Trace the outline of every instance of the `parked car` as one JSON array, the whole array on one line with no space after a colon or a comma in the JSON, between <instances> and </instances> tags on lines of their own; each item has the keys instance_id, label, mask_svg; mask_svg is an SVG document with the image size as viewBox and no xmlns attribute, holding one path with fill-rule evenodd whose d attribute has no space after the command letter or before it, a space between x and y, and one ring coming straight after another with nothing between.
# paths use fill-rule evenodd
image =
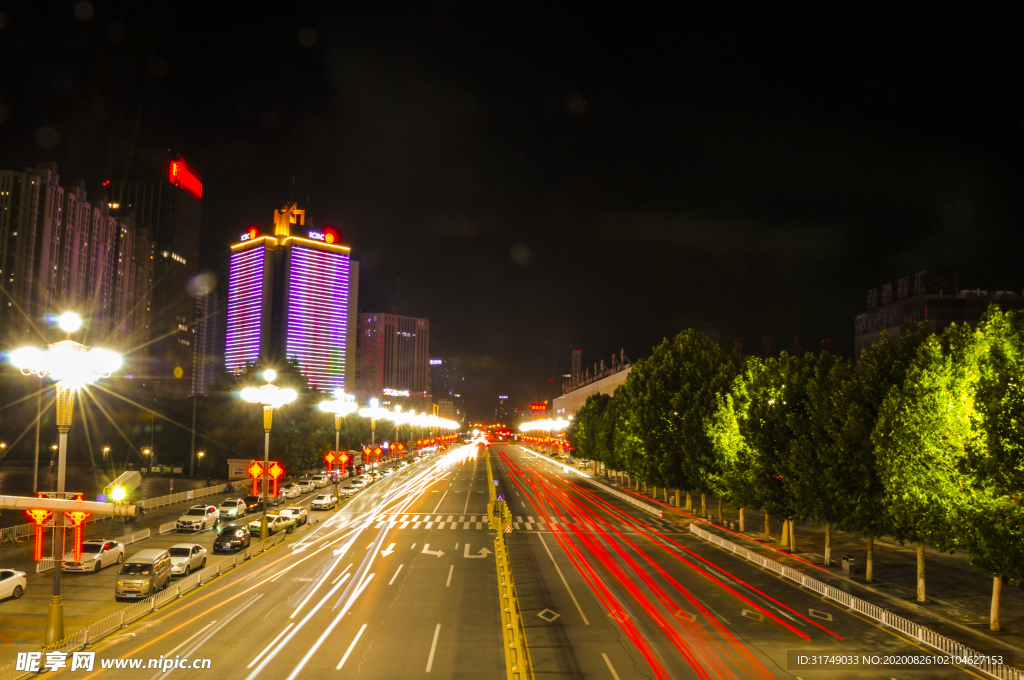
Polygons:
<instances>
[{"instance_id":1,"label":"parked car","mask_svg":"<svg viewBox=\"0 0 1024 680\"><path fill-rule=\"evenodd\" d=\"M301 493L301 489L297 483L288 483L281 487L281 490L285 498L293 498L298 497Z\"/></svg>"},{"instance_id":2,"label":"parked car","mask_svg":"<svg viewBox=\"0 0 1024 680\"><path fill-rule=\"evenodd\" d=\"M320 474L318 475L313 475L310 479L313 483L316 488L323 488L330 482L330 477L326 474Z\"/></svg>"},{"instance_id":3,"label":"parked car","mask_svg":"<svg viewBox=\"0 0 1024 680\"><path fill-rule=\"evenodd\" d=\"M180 517L176 523L176 531L201 531L217 525L219 521L219 513L216 507L209 505L197 505L191 507L186 514Z\"/></svg>"},{"instance_id":4,"label":"parked car","mask_svg":"<svg viewBox=\"0 0 1024 680\"><path fill-rule=\"evenodd\" d=\"M346 486L342 487L339 487L338 492L340 498L348 498L355 494L359 489L361 487Z\"/></svg>"},{"instance_id":5,"label":"parked car","mask_svg":"<svg viewBox=\"0 0 1024 680\"><path fill-rule=\"evenodd\" d=\"M398 465L400 469L403 469L409 466L409 462L405 461L401 461Z\"/></svg>"},{"instance_id":6,"label":"parked car","mask_svg":"<svg viewBox=\"0 0 1024 680\"><path fill-rule=\"evenodd\" d=\"M247 527L242 524L230 524L220 527L218 535L213 544L212 549L214 553L221 551L235 551L244 549L249 547L251 540L250 533Z\"/></svg>"},{"instance_id":7,"label":"parked car","mask_svg":"<svg viewBox=\"0 0 1024 680\"><path fill-rule=\"evenodd\" d=\"M9 569L0 569L0 599L18 599L23 595L27 585L27 581L25 572Z\"/></svg>"},{"instance_id":8,"label":"parked car","mask_svg":"<svg viewBox=\"0 0 1024 680\"><path fill-rule=\"evenodd\" d=\"M188 576L191 571L201 569L206 566L207 552L206 548L198 544L194 544L182 543L171 546L168 551L171 558L171 572L172 576Z\"/></svg>"},{"instance_id":9,"label":"parked car","mask_svg":"<svg viewBox=\"0 0 1024 680\"><path fill-rule=\"evenodd\" d=\"M263 498L260 496L247 496L242 500L245 504L247 514L248 513L252 513L260 511L263 509Z\"/></svg>"},{"instance_id":10,"label":"parked car","mask_svg":"<svg viewBox=\"0 0 1024 680\"><path fill-rule=\"evenodd\" d=\"M367 486L368 482L365 477L359 477L350 482L349 488L354 488L358 490L362 489L363 487Z\"/></svg>"},{"instance_id":11,"label":"parked car","mask_svg":"<svg viewBox=\"0 0 1024 680\"><path fill-rule=\"evenodd\" d=\"M80 560L75 561L72 553L67 553L62 561L61 567L63 571L84 571L99 572L103 567L123 562L125 558L124 546L114 541L99 539L82 541Z\"/></svg>"},{"instance_id":12,"label":"parked car","mask_svg":"<svg viewBox=\"0 0 1024 680\"><path fill-rule=\"evenodd\" d=\"M296 522L296 526L302 526L308 522L308 514L306 509L299 505L291 505L279 511L280 515L293 518Z\"/></svg>"},{"instance_id":13,"label":"parked car","mask_svg":"<svg viewBox=\"0 0 1024 680\"><path fill-rule=\"evenodd\" d=\"M294 518L271 513L266 515L268 524L268 531L270 535L286 529L290 526L293 526L295 522ZM261 531L261 518L248 524L248 529L251 536L259 536Z\"/></svg>"},{"instance_id":14,"label":"parked car","mask_svg":"<svg viewBox=\"0 0 1024 680\"><path fill-rule=\"evenodd\" d=\"M317 487L315 483L310 479L308 480L301 480L297 482L297 486L299 487L300 493L308 493L314 491Z\"/></svg>"},{"instance_id":15,"label":"parked car","mask_svg":"<svg viewBox=\"0 0 1024 680\"><path fill-rule=\"evenodd\" d=\"M115 599L119 601L123 599L142 599L152 595L169 584L171 577L171 559L167 550L154 548L143 550L133 555L125 561L118 573L118 578L115 584Z\"/></svg>"},{"instance_id":16,"label":"parked car","mask_svg":"<svg viewBox=\"0 0 1024 680\"><path fill-rule=\"evenodd\" d=\"M246 514L247 508L247 504L245 500L241 499L227 499L223 501L218 509L219 519L228 521L242 517Z\"/></svg>"},{"instance_id":17,"label":"parked car","mask_svg":"<svg viewBox=\"0 0 1024 680\"><path fill-rule=\"evenodd\" d=\"M338 502L338 498L331 494L321 494L316 496L311 503L311 510L327 510L334 509Z\"/></svg>"}]
</instances>

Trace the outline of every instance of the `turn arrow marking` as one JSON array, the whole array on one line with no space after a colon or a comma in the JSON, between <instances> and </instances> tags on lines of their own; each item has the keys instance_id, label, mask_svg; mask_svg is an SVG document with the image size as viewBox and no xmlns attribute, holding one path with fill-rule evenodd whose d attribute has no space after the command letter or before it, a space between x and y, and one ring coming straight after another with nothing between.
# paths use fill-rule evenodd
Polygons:
<instances>
[{"instance_id":1,"label":"turn arrow marking","mask_svg":"<svg viewBox=\"0 0 1024 680\"><path fill-rule=\"evenodd\" d=\"M429 544L425 544L421 554L426 554L435 555L439 557L445 554L442 550L434 551L428 551Z\"/></svg>"},{"instance_id":2,"label":"turn arrow marking","mask_svg":"<svg viewBox=\"0 0 1024 680\"><path fill-rule=\"evenodd\" d=\"M395 545L395 543L391 543L386 550L381 551L382 556L386 556L393 553L393 549Z\"/></svg>"},{"instance_id":3,"label":"turn arrow marking","mask_svg":"<svg viewBox=\"0 0 1024 680\"><path fill-rule=\"evenodd\" d=\"M490 551L485 547L480 550L478 554L472 555L469 554L470 547L469 543L465 544L464 555L465 558L486 558L489 553L490 555L492 551Z\"/></svg>"}]
</instances>

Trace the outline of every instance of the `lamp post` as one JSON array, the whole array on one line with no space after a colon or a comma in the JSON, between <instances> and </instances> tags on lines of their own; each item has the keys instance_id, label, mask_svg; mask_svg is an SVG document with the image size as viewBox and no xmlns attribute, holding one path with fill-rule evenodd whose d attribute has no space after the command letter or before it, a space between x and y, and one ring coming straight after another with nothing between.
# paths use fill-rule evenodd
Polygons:
<instances>
[{"instance_id":1,"label":"lamp post","mask_svg":"<svg viewBox=\"0 0 1024 680\"><path fill-rule=\"evenodd\" d=\"M202 470L202 460L205 453L204 451L198 451L197 454L198 462L198 466L200 474L201 476Z\"/></svg>"},{"instance_id":2,"label":"lamp post","mask_svg":"<svg viewBox=\"0 0 1024 680\"><path fill-rule=\"evenodd\" d=\"M59 435L57 477L57 492L63 494L65 490L67 435L71 425L74 396L76 391L102 378L108 377L122 365L122 357L114 351L97 348L89 348L72 340L70 335L81 327L81 317L68 311L59 317L58 326L68 334L67 339L49 345L46 350L30 347L19 348L10 354L10 362L25 375L48 376L56 382L56 417ZM64 638L63 615L63 604L60 591L62 570L61 563L64 553L64 512L59 512L55 518L55 555L53 595L49 604L45 640L47 646Z\"/></svg>"},{"instance_id":3,"label":"lamp post","mask_svg":"<svg viewBox=\"0 0 1024 680\"><path fill-rule=\"evenodd\" d=\"M358 410L359 415L363 417L367 417L371 419L371 446L375 446L375 423L378 418L387 418L390 412L385 409L380 407L378 400L374 398L369 401L369 406Z\"/></svg>"},{"instance_id":4,"label":"lamp post","mask_svg":"<svg viewBox=\"0 0 1024 680\"><path fill-rule=\"evenodd\" d=\"M0 468L2 468L2 464L6 453L6 449L7 445L3 442L0 442Z\"/></svg>"},{"instance_id":5,"label":"lamp post","mask_svg":"<svg viewBox=\"0 0 1024 680\"><path fill-rule=\"evenodd\" d=\"M320 410L326 412L334 414L336 437L335 455L341 460L340 445L340 431L342 418L355 412L358 408L354 395L350 395L340 388L334 391L335 400L322 401L319 405ZM337 495L338 475L334 475L335 498Z\"/></svg>"},{"instance_id":6,"label":"lamp post","mask_svg":"<svg viewBox=\"0 0 1024 680\"><path fill-rule=\"evenodd\" d=\"M263 469L267 470L269 466L269 445L273 414L274 410L294 401L298 396L294 389L286 388L282 389L270 383L276 378L276 371L269 369L262 374L268 382L260 388L248 387L242 390L241 394L242 398L251 403L261 404L263 406L265 437L265 452ZM263 507L261 523L261 541L265 541L269 537L267 519L267 478L264 474L262 487Z\"/></svg>"}]
</instances>

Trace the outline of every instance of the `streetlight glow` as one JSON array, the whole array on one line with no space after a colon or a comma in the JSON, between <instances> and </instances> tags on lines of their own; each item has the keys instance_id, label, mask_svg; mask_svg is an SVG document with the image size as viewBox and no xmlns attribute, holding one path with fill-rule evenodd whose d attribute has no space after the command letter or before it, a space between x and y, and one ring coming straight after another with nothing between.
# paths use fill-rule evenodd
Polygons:
<instances>
[{"instance_id":1,"label":"streetlight glow","mask_svg":"<svg viewBox=\"0 0 1024 680\"><path fill-rule=\"evenodd\" d=\"M64 312L58 319L58 325L61 329L70 334L78 330L82 324L81 317L77 314L73 312Z\"/></svg>"}]
</instances>

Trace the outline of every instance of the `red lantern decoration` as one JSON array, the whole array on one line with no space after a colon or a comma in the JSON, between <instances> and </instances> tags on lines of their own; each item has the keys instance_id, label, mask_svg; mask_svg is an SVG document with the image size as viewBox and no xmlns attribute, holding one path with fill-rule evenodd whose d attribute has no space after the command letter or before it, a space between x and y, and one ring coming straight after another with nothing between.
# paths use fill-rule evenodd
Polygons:
<instances>
[{"instance_id":1,"label":"red lantern decoration","mask_svg":"<svg viewBox=\"0 0 1024 680\"><path fill-rule=\"evenodd\" d=\"M264 471L263 467L259 462L254 461L251 466L246 471L253 480L252 492L251 496L259 496L258 485L258 481Z\"/></svg>"},{"instance_id":2,"label":"red lantern decoration","mask_svg":"<svg viewBox=\"0 0 1024 680\"><path fill-rule=\"evenodd\" d=\"M333 469L333 464L335 460L337 460L333 452L329 451L325 454L324 459L327 465L328 471L330 473Z\"/></svg>"},{"instance_id":3,"label":"red lantern decoration","mask_svg":"<svg viewBox=\"0 0 1024 680\"><path fill-rule=\"evenodd\" d=\"M279 480L285 473L285 469L276 461L270 465L268 472L271 478L273 485L273 494L275 498L277 497Z\"/></svg>"},{"instance_id":4,"label":"red lantern decoration","mask_svg":"<svg viewBox=\"0 0 1024 680\"><path fill-rule=\"evenodd\" d=\"M42 559L43 553L44 525L54 514L52 510L34 509L24 510L26 516L32 521L35 526L34 559L37 561Z\"/></svg>"},{"instance_id":5,"label":"red lantern decoration","mask_svg":"<svg viewBox=\"0 0 1024 680\"><path fill-rule=\"evenodd\" d=\"M74 511L65 513L66 517L71 520L73 527L74 560L78 562L81 558L82 526L93 513L83 511Z\"/></svg>"}]
</instances>

